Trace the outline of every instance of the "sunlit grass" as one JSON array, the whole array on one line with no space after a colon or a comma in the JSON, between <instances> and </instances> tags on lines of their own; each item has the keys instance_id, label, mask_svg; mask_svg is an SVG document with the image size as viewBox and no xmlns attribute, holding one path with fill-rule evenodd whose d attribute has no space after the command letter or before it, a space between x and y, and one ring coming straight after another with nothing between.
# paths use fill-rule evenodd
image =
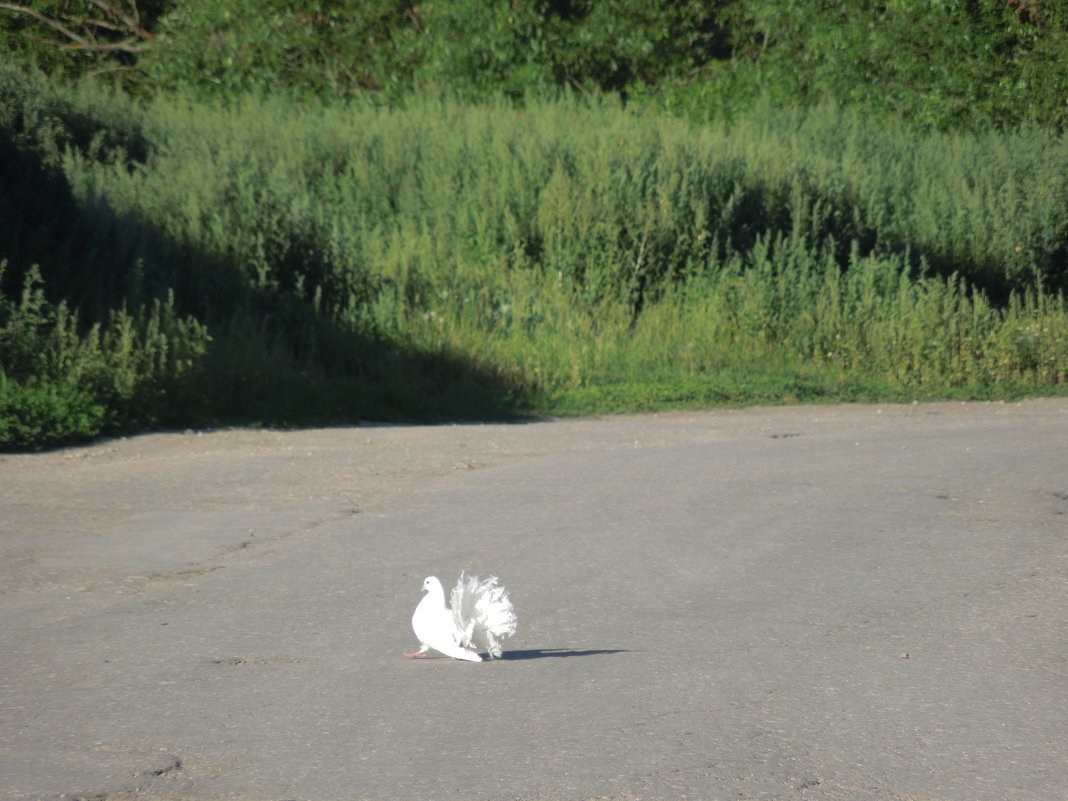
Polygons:
<instances>
[{"instance_id":1,"label":"sunlit grass","mask_svg":"<svg viewBox=\"0 0 1068 801\"><path fill-rule=\"evenodd\" d=\"M916 135L830 105L805 112L762 107L736 122L698 128L669 117L642 116L612 102L530 101L524 110L502 102L471 105L426 98L395 109L357 105L299 107L277 100L239 99L224 106L162 96L142 110L147 153L141 162L69 147L61 162L78 210L92 225L92 246L66 247L63 275L95 275L129 296L174 293L174 314L192 315L202 328L168 328L172 346L197 333L193 419L296 424L364 418L423 419L477 415L598 413L731 404L998 397L1063 392L1068 380L1068 314L1062 294L1068 238L1068 144L1039 130L973 135Z\"/></svg>"}]
</instances>

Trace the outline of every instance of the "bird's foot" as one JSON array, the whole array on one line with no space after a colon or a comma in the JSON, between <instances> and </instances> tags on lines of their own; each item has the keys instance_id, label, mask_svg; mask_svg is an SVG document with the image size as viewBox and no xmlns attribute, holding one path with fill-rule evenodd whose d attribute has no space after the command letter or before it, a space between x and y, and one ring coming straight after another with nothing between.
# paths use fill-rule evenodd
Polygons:
<instances>
[{"instance_id":1,"label":"bird's foot","mask_svg":"<svg viewBox=\"0 0 1068 801\"><path fill-rule=\"evenodd\" d=\"M426 656L426 651L417 651L410 653L405 653L405 656L412 658L417 658Z\"/></svg>"}]
</instances>

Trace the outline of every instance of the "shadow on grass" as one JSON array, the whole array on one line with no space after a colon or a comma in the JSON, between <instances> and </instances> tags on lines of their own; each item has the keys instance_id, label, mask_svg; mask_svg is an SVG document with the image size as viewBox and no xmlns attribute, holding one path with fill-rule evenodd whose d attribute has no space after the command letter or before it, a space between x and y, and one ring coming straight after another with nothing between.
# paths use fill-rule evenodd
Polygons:
<instances>
[{"instance_id":1,"label":"shadow on grass","mask_svg":"<svg viewBox=\"0 0 1068 801\"><path fill-rule=\"evenodd\" d=\"M548 649L536 649L505 651L500 658L504 660L522 660L548 658L577 657L625 653L629 653L629 649L586 649L582 650L576 649L552 648Z\"/></svg>"},{"instance_id":2,"label":"shadow on grass","mask_svg":"<svg viewBox=\"0 0 1068 801\"><path fill-rule=\"evenodd\" d=\"M273 251L264 255L266 274L256 276L240 255L211 248L165 228L161 221L115 212L102 197L84 201L75 195L56 155L69 146L87 158L114 158L137 167L151 160L151 144L135 123L120 125L109 108L89 117L38 78L0 69L0 308L16 306L25 277L33 264L39 267L48 301L75 311L82 337L120 308L136 312L173 292L175 312L205 324L211 339L206 353L172 380L146 382L134 357L123 381L131 390L125 394L100 391L85 401L100 411L92 425L70 426L62 419L73 415L65 398L80 379L73 374L49 377L45 388L31 365L20 372L9 369L0 388L0 414L26 419L25 386L46 399L33 409L36 429L8 442L0 419L0 450L33 450L82 442L98 436L154 429L233 425L305 426L342 425L363 421L418 422L526 419L530 389L523 382L469 356L444 347L430 351L399 342L374 328L367 310L382 289L373 274L338 277L327 255L303 230L272 230ZM24 338L27 352L47 330L9 333Z\"/></svg>"}]
</instances>

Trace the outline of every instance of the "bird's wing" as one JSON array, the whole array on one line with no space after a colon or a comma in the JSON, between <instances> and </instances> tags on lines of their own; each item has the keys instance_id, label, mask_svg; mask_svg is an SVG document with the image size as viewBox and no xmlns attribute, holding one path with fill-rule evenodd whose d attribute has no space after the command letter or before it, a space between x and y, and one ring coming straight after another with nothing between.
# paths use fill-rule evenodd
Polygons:
<instances>
[{"instance_id":1,"label":"bird's wing","mask_svg":"<svg viewBox=\"0 0 1068 801\"><path fill-rule=\"evenodd\" d=\"M443 607L425 606L421 604L413 617L413 628L420 643L451 657L471 661L481 661L477 654L463 647L461 643L461 633L455 627L451 613Z\"/></svg>"}]
</instances>

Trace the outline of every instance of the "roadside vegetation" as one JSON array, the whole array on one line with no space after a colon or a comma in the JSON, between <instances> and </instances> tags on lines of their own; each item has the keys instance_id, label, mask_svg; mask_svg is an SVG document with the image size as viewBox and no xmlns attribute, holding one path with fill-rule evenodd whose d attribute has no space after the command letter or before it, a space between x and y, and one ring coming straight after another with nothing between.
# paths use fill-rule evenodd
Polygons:
<instances>
[{"instance_id":1,"label":"roadside vegetation","mask_svg":"<svg viewBox=\"0 0 1068 801\"><path fill-rule=\"evenodd\" d=\"M733 2L634 4L339 4L329 13L288 3L199 3L141 8L136 27L92 40L128 48L62 51L21 36L37 18L0 15L11 53L0 65L0 449L34 449L144 428L240 423L273 425L609 412L752 403L999 398L1064 392L1068 382L1068 145L1063 134L1062 17L1057 3L913 4L817 3L804 13L777 1L754 13ZM905 21L943 27L938 78L921 94L911 80L920 58ZM72 33L81 29L57 1L41 6ZM868 23L866 45L845 23L858 15ZM964 44L966 35L1002 54L995 60ZM450 48L465 27L478 33Z\"/></svg>"}]
</instances>

